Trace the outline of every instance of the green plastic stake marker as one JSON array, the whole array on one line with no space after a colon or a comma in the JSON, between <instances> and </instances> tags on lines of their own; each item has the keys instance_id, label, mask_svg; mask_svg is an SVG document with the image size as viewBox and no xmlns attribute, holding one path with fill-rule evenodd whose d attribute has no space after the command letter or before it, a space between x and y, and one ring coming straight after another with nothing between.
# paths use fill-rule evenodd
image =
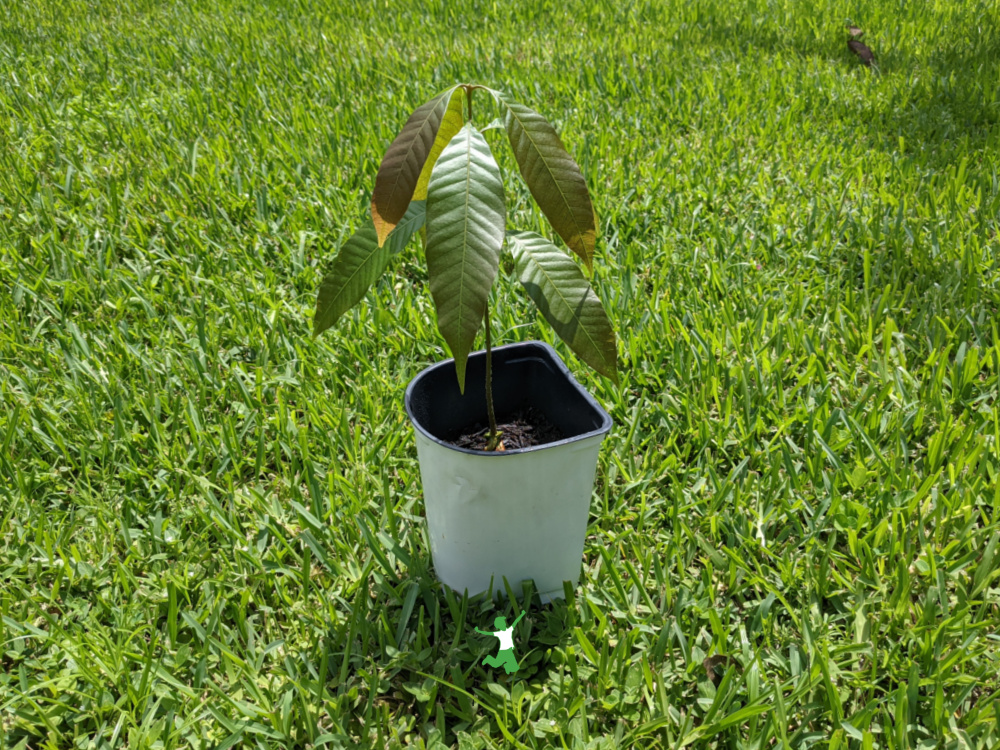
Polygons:
<instances>
[{"instance_id":1,"label":"green plastic stake marker","mask_svg":"<svg viewBox=\"0 0 1000 750\"><path fill-rule=\"evenodd\" d=\"M488 656L483 659L483 664L495 668L503 666L507 674L511 674L517 671L519 666L514 654L513 645L513 629L525 614L523 610L511 625L507 628L505 617L501 615L495 618L494 624L498 630L493 632L480 630L477 626L473 629L480 634L496 636L499 640L499 649L496 656Z\"/></svg>"}]
</instances>

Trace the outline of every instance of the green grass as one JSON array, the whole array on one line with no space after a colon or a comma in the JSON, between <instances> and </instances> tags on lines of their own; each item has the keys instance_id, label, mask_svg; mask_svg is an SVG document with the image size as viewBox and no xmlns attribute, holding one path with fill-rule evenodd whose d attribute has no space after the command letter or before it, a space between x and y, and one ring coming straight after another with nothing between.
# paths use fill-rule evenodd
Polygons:
<instances>
[{"instance_id":1,"label":"green grass","mask_svg":"<svg viewBox=\"0 0 1000 750\"><path fill-rule=\"evenodd\" d=\"M1000 12L994 2L858 3L489 0L404 2L12 0L0 27L0 748L459 747L995 748L1000 740L1000 418L998 412L1000 267ZM602 224L595 284L620 334L623 384L619 390L558 349L617 422L601 453L580 585L569 603L530 608L516 635L522 669L510 679L478 665L497 643L471 633L512 605L454 598L432 577L413 437L401 407L404 384L425 366L448 356L438 335L419 248L408 249L361 307L316 341L309 334L316 288L337 247L364 218L379 157L414 107L458 80L505 88L552 119L586 172ZM493 304L496 343L552 337L505 271ZM511 226L543 228L498 130L487 133L506 175ZM866 29L880 72L863 69L845 46L847 17ZM485 95L476 104L480 125L493 118ZM712 677L702 662L723 655Z\"/></svg>"}]
</instances>

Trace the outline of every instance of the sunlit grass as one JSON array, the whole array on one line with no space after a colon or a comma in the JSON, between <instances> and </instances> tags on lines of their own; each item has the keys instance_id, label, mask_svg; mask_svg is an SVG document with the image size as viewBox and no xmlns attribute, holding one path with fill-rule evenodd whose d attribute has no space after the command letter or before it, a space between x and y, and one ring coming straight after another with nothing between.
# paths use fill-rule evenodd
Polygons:
<instances>
[{"instance_id":1,"label":"sunlit grass","mask_svg":"<svg viewBox=\"0 0 1000 750\"><path fill-rule=\"evenodd\" d=\"M0 29L0 748L529 746L991 748L1000 743L1000 423L999 412L1000 16L995 3L803 4L788 2L378 2L13 2ZM478 665L497 643L471 633L512 605L458 599L437 585L430 565L413 437L401 406L404 386L421 368L448 356L436 327L418 242L360 307L315 341L309 334L316 289L338 246L365 218L378 159L414 107L459 80L506 88L553 120L588 176L602 227L596 285L620 334L621 390L557 348L617 422L602 451L580 586L568 604L529 607L515 638L521 670L509 678ZM517 284L497 284L494 342L552 338ZM511 226L549 233L521 184L500 130L487 134L505 172ZM864 27L880 70L863 69L846 46L845 19ZM484 97L477 121L494 118Z\"/></svg>"}]
</instances>

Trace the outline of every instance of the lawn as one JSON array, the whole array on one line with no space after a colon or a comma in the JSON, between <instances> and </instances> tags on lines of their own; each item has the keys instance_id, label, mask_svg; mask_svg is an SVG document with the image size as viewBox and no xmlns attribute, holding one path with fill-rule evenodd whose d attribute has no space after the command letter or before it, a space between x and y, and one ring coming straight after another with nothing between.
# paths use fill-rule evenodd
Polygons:
<instances>
[{"instance_id":1,"label":"lawn","mask_svg":"<svg viewBox=\"0 0 1000 750\"><path fill-rule=\"evenodd\" d=\"M1000 10L995 2L484 0L259 0L10 0L0 23L0 748L460 747L995 748L1000 742L1000 322ZM402 409L403 388L423 368L449 356L437 329L419 242L410 245L359 307L317 339L310 333L317 288L339 245L365 221L379 159L414 107L457 81L501 87L550 118L586 174L601 223L594 284L619 334L620 388L592 372L558 342L557 350L617 423L602 448L579 587L567 602L469 600L444 590L432 575L413 432ZM505 264L493 295L493 343L553 338ZM508 184L508 225L551 234L520 179L501 129L486 132ZM515 633L521 670L509 678L479 664L497 643L472 631L526 609ZM879 69L868 70L846 47L848 18L865 30ZM484 95L476 104L480 127L496 117Z\"/></svg>"}]
</instances>

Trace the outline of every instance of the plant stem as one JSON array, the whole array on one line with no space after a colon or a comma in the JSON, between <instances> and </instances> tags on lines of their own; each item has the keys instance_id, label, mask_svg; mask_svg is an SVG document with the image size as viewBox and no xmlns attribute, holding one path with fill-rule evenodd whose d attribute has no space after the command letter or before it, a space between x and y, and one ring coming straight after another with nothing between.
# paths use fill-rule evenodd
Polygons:
<instances>
[{"instance_id":1,"label":"plant stem","mask_svg":"<svg viewBox=\"0 0 1000 750\"><path fill-rule=\"evenodd\" d=\"M492 358L491 329L488 303L485 312L485 339L486 361L485 381L487 410L489 425L489 433L486 447L486 451L495 451L498 446L500 437L497 427L493 401L492 386ZM468 122L472 121L473 112L472 105L472 95L475 90L471 87L466 87L468 110Z\"/></svg>"},{"instance_id":2,"label":"plant stem","mask_svg":"<svg viewBox=\"0 0 1000 750\"><path fill-rule=\"evenodd\" d=\"M486 450L491 451L496 450L500 436L497 429L493 400L492 387L491 331L489 311L487 306L485 313L485 337L486 359L486 399L489 427L489 433Z\"/></svg>"}]
</instances>

